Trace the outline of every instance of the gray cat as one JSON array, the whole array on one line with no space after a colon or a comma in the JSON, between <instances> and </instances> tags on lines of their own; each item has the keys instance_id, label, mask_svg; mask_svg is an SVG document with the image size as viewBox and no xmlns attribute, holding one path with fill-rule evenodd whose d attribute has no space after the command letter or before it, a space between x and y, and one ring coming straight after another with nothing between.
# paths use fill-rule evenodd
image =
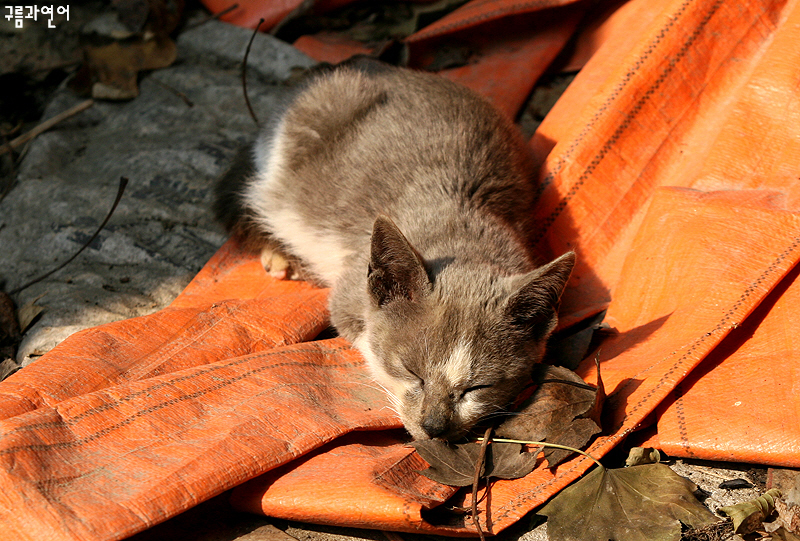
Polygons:
<instances>
[{"instance_id":1,"label":"gray cat","mask_svg":"<svg viewBox=\"0 0 800 541\"><path fill-rule=\"evenodd\" d=\"M520 134L480 96L438 76L375 64L358 62L328 70L311 78L256 143L250 155L243 155L217 188L216 213L231 231L262 252L262 263L277 278L300 276L332 288L330 300L331 323L362 353L376 381L386 390L409 433L416 439L440 438L452 441L465 436L476 423L508 406L529 382L533 365L541 360L547 338L556 326L558 302L575 262L571 252L538 269L530 253L535 168Z\"/></svg>"}]
</instances>

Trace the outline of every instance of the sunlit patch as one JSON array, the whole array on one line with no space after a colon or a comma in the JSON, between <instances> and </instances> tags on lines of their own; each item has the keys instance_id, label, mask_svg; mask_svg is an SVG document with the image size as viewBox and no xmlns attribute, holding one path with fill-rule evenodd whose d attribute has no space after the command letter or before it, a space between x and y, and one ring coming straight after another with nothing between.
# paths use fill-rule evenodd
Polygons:
<instances>
[{"instance_id":1,"label":"sunlit patch","mask_svg":"<svg viewBox=\"0 0 800 541\"><path fill-rule=\"evenodd\" d=\"M445 377L450 386L454 388L461 386L468 380L473 363L471 349L468 343L460 339L453 349L450 355L445 362L442 369Z\"/></svg>"}]
</instances>

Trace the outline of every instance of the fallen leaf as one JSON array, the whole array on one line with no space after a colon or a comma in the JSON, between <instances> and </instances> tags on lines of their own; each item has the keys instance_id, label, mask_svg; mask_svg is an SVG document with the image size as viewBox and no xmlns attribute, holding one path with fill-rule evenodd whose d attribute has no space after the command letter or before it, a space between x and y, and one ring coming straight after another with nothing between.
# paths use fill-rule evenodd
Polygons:
<instances>
[{"instance_id":1,"label":"fallen leaf","mask_svg":"<svg viewBox=\"0 0 800 541\"><path fill-rule=\"evenodd\" d=\"M789 503L789 500L786 496L775 501L775 508L778 513L779 521L785 526L788 531L796 534L800 534L800 505Z\"/></svg>"},{"instance_id":2,"label":"fallen leaf","mask_svg":"<svg viewBox=\"0 0 800 541\"><path fill-rule=\"evenodd\" d=\"M583 448L592 436L600 432L599 417L604 396L602 381L598 378L600 385L596 388L585 383L577 374L565 368L546 365L540 365L534 375L534 381L540 382L538 388L521 406L519 411L502 423L495 431L496 437L526 441L543 441L576 448ZM559 449L545 448L544 452L550 468L554 467L568 458L573 452Z\"/></svg>"},{"instance_id":3,"label":"fallen leaf","mask_svg":"<svg viewBox=\"0 0 800 541\"><path fill-rule=\"evenodd\" d=\"M800 533L800 473L796 469L773 468L769 468L767 488L776 488L780 490L782 495L779 499L775 500L775 509L779 515L776 522L780 523L773 529L775 529L782 525L787 531L796 535Z\"/></svg>"},{"instance_id":4,"label":"fallen leaf","mask_svg":"<svg viewBox=\"0 0 800 541\"><path fill-rule=\"evenodd\" d=\"M797 535L787 530L783 527L779 527L776 531L771 533L771 539L774 541L800 541L800 536Z\"/></svg>"},{"instance_id":5,"label":"fallen leaf","mask_svg":"<svg viewBox=\"0 0 800 541\"><path fill-rule=\"evenodd\" d=\"M429 464L429 468L423 470L421 474L439 483L452 486L472 486L474 478L475 468L480 452L480 444L471 443L454 445L433 439L431 440L418 440L411 442L418 454ZM485 465L481 470L481 477L485 472Z\"/></svg>"},{"instance_id":6,"label":"fallen leaf","mask_svg":"<svg viewBox=\"0 0 800 541\"><path fill-rule=\"evenodd\" d=\"M10 358L6 358L0 362L0 381L4 380L9 376L13 374L18 371L21 367L16 363L14 359L9 357Z\"/></svg>"},{"instance_id":7,"label":"fallen leaf","mask_svg":"<svg viewBox=\"0 0 800 541\"><path fill-rule=\"evenodd\" d=\"M574 370L587 356L597 335L607 331L611 328L606 324L602 324L606 312L603 311L578 324L578 330L573 330L574 326L554 334L548 341L546 351L546 363L555 365Z\"/></svg>"},{"instance_id":8,"label":"fallen leaf","mask_svg":"<svg viewBox=\"0 0 800 541\"><path fill-rule=\"evenodd\" d=\"M87 46L84 50L87 60L86 64L92 81L92 98L99 99L123 100L135 98L139 93L137 79L139 71L163 68L172 64L177 57L177 48L174 42L168 38L138 39L133 41L115 42L99 46Z\"/></svg>"},{"instance_id":9,"label":"fallen leaf","mask_svg":"<svg viewBox=\"0 0 800 541\"><path fill-rule=\"evenodd\" d=\"M629 454L626 460L625 466L628 467L645 464L659 463L661 459L660 453L657 449L640 447L634 447L630 449Z\"/></svg>"},{"instance_id":10,"label":"fallen leaf","mask_svg":"<svg viewBox=\"0 0 800 541\"><path fill-rule=\"evenodd\" d=\"M489 445L488 473L487 476L503 479L515 479L523 477L530 473L536 467L537 461L536 457L537 453L524 451L522 445L511 443L498 443L494 442Z\"/></svg>"},{"instance_id":11,"label":"fallen leaf","mask_svg":"<svg viewBox=\"0 0 800 541\"><path fill-rule=\"evenodd\" d=\"M754 532L761 527L763 520L769 516L775 510L775 500L780 497L781 493L778 489L770 489L763 495L753 500L730 506L719 508L718 512L730 517L733 522L735 534L743 535Z\"/></svg>"},{"instance_id":12,"label":"fallen leaf","mask_svg":"<svg viewBox=\"0 0 800 541\"><path fill-rule=\"evenodd\" d=\"M592 437L602 431L594 420L586 418L576 418L561 430L554 430L552 435L549 435L544 441L578 449L583 449ZM548 468L554 468L572 456L574 452L570 450L546 447L543 450L544 456L548 463Z\"/></svg>"},{"instance_id":13,"label":"fallen leaf","mask_svg":"<svg viewBox=\"0 0 800 541\"><path fill-rule=\"evenodd\" d=\"M597 468L571 486L562 491L543 508L538 513L548 517L548 536L551 541L607 541L611 539L629 541L679 541L681 534L681 523L697 528L715 523L719 520L696 499L693 493L697 486L662 464L649 464L618 469Z\"/></svg>"},{"instance_id":14,"label":"fallen leaf","mask_svg":"<svg viewBox=\"0 0 800 541\"><path fill-rule=\"evenodd\" d=\"M43 312L44 308L36 304L35 303L45 295L43 294L32 301L21 307L18 311L18 318L20 332L24 334L42 312Z\"/></svg>"},{"instance_id":15,"label":"fallen leaf","mask_svg":"<svg viewBox=\"0 0 800 541\"><path fill-rule=\"evenodd\" d=\"M422 440L412 442L418 453L430 466L420 474L440 483L453 486L472 486L474 479L476 464L479 457L481 443L448 444L440 440ZM532 471L537 465L536 453L524 452L521 444L491 442L487 450L486 459L481 468L481 477L493 477L503 479L514 479L523 477Z\"/></svg>"}]
</instances>

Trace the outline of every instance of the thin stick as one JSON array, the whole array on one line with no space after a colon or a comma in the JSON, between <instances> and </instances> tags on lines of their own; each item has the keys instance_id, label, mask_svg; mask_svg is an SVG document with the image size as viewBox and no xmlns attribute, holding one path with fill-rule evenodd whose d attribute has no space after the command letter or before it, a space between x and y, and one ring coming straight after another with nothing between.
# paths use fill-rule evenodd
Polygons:
<instances>
[{"instance_id":1,"label":"thin stick","mask_svg":"<svg viewBox=\"0 0 800 541\"><path fill-rule=\"evenodd\" d=\"M21 120L20 122L11 132L0 134L3 142L3 150L6 150L10 154L9 161L12 170L1 180L5 181L0 186L0 201L1 203L11 191L15 183L15 175L17 168L17 162L14 155L14 150L10 145L9 137L22 129L23 123Z\"/></svg>"},{"instance_id":2,"label":"thin stick","mask_svg":"<svg viewBox=\"0 0 800 541\"><path fill-rule=\"evenodd\" d=\"M213 15L207 17L201 21L187 26L183 30L183 32L196 28L212 20L217 19L238 8L240 4L236 3L227 8Z\"/></svg>"},{"instance_id":3,"label":"thin stick","mask_svg":"<svg viewBox=\"0 0 800 541\"><path fill-rule=\"evenodd\" d=\"M558 379L543 379L539 384L551 383L555 383L568 385L583 389L592 391L596 391L597 387L589 384L570 381Z\"/></svg>"},{"instance_id":4,"label":"thin stick","mask_svg":"<svg viewBox=\"0 0 800 541\"><path fill-rule=\"evenodd\" d=\"M89 240L71 257L57 267L33 280L9 292L9 294L15 294L44 279L63 268L72 261L92 243L106 225L117 207L121 199L128 181L127 177L120 177L118 191L114 202L111 208L102 223Z\"/></svg>"},{"instance_id":5,"label":"thin stick","mask_svg":"<svg viewBox=\"0 0 800 541\"><path fill-rule=\"evenodd\" d=\"M485 493L486 501L486 526L488 533L493 535L493 523L491 511L491 481L487 476L486 483Z\"/></svg>"},{"instance_id":6,"label":"thin stick","mask_svg":"<svg viewBox=\"0 0 800 541\"><path fill-rule=\"evenodd\" d=\"M264 19L261 18L254 31L247 46L243 60L242 71L242 85L245 101L250 114L257 126L261 126L255 114L249 99L246 86L246 81L247 61L251 47L260 26L264 23Z\"/></svg>"},{"instance_id":7,"label":"thin stick","mask_svg":"<svg viewBox=\"0 0 800 541\"><path fill-rule=\"evenodd\" d=\"M26 133L14 139L7 145L0 149L0 155L9 152L9 148L14 149L24 144L64 120L81 112L90 107L94 104L94 100L89 99L49 119L44 121Z\"/></svg>"},{"instance_id":8,"label":"thin stick","mask_svg":"<svg viewBox=\"0 0 800 541\"><path fill-rule=\"evenodd\" d=\"M579 454L589 458L596 463L599 467L603 468L601 463L591 455L581 450L572 447L556 444L545 442L532 441L497 438L493 438L492 441L496 443L514 443L526 445L534 445L566 450ZM483 441L483 438L477 438L477 441Z\"/></svg>"},{"instance_id":9,"label":"thin stick","mask_svg":"<svg viewBox=\"0 0 800 541\"><path fill-rule=\"evenodd\" d=\"M472 517L473 523L479 534L481 541L485 541L485 537L478 518L477 499L478 485L479 485L481 469L485 462L486 452L490 438L492 427L486 429L483 439L481 438L482 443L476 465L472 488L472 500L471 504L472 510Z\"/></svg>"},{"instance_id":10,"label":"thin stick","mask_svg":"<svg viewBox=\"0 0 800 541\"><path fill-rule=\"evenodd\" d=\"M152 80L165 89L173 93L183 101L189 107L193 107L194 103L182 92L171 86L161 81L154 77L151 77L151 81Z\"/></svg>"}]
</instances>

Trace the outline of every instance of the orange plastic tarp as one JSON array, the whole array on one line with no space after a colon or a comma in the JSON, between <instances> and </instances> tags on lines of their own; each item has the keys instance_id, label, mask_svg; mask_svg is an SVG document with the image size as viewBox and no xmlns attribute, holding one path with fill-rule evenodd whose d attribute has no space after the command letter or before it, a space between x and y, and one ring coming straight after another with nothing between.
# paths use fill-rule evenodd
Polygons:
<instances>
[{"instance_id":1,"label":"orange plastic tarp","mask_svg":"<svg viewBox=\"0 0 800 541\"><path fill-rule=\"evenodd\" d=\"M661 447L676 455L800 466L800 396L792 321L798 319L797 263L800 258L800 216L798 212L800 17L798 1L671 0L655 6L646 0L632 0L597 34L603 40L530 142L542 165L538 217L540 251L545 255L576 249L579 263L562 305L562 327L604 309L618 333L604 342L598 354L608 395L602 435L589 450L599 457L655 417ZM77 333L29 367L0 384L0 539L119 539L154 524L242 482L232 500L241 508L303 521L474 536L473 524L447 515L440 503L464 504L466 495L420 477L421 460L404 444L398 421L368 376L359 355L342 339L309 341L326 326L325 292L301 283L271 281L253 259L228 242L170 307L152 315ZM504 529L582 474L592 462L577 457L552 471L541 467L521 480L495 482L490 502L495 533ZM498 27L490 15L507 3L475 0L467 9L487 13L488 26L472 25L475 32ZM482 88L509 113L517 97L493 91ZM593 353L578 371L590 382L596 377ZM519 68L529 79L538 70Z\"/></svg>"}]
</instances>

